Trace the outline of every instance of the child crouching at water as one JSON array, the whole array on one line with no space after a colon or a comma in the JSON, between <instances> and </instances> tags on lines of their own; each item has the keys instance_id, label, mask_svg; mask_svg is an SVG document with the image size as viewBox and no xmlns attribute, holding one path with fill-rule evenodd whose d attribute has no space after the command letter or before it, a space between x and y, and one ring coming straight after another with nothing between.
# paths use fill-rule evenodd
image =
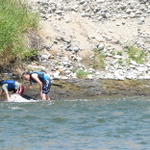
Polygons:
<instances>
[{"instance_id":1,"label":"child crouching at water","mask_svg":"<svg viewBox=\"0 0 150 150\"><path fill-rule=\"evenodd\" d=\"M12 80L2 80L1 82L0 80L0 85L2 88L2 92L1 90L0 94L4 94L3 93L5 94L8 101L9 101L10 97L9 92L11 92L21 95L24 93L24 86L20 83L16 81Z\"/></svg>"},{"instance_id":2,"label":"child crouching at water","mask_svg":"<svg viewBox=\"0 0 150 150\"><path fill-rule=\"evenodd\" d=\"M50 100L50 99L48 95L48 94L50 91L51 83L51 79L49 75L45 72L39 71L34 71L32 72L24 72L22 75L23 79L24 79L30 82L31 86L33 82L34 83L37 83L39 85L40 89L40 95L43 101L44 100Z\"/></svg>"}]
</instances>

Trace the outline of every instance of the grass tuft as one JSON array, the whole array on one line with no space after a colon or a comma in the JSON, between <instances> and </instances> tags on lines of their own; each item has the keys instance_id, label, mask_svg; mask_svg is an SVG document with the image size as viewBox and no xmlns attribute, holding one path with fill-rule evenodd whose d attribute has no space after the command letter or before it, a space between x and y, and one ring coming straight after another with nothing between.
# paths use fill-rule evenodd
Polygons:
<instances>
[{"instance_id":1,"label":"grass tuft","mask_svg":"<svg viewBox=\"0 0 150 150\"><path fill-rule=\"evenodd\" d=\"M33 56L32 55L34 50L32 50L26 47L24 42L24 38L23 34L29 30L29 29L36 28L38 23L38 18L36 14L30 13L25 3L20 0L0 0L0 60L1 58L0 66L11 63L17 59L24 59L27 57Z\"/></svg>"},{"instance_id":2,"label":"grass tuft","mask_svg":"<svg viewBox=\"0 0 150 150\"><path fill-rule=\"evenodd\" d=\"M132 46L127 46L125 49L127 50L129 61L132 60L139 64L143 64L144 63L146 58L146 54L145 51L139 48Z\"/></svg>"},{"instance_id":3,"label":"grass tuft","mask_svg":"<svg viewBox=\"0 0 150 150\"><path fill-rule=\"evenodd\" d=\"M96 69L101 70L105 69L106 63L105 65L105 61L106 57L105 54L98 50L99 49L94 49L94 55L93 68Z\"/></svg>"},{"instance_id":4,"label":"grass tuft","mask_svg":"<svg viewBox=\"0 0 150 150\"><path fill-rule=\"evenodd\" d=\"M88 72L81 69L80 69L76 71L76 76L79 78L85 78L90 74L92 74Z\"/></svg>"}]
</instances>

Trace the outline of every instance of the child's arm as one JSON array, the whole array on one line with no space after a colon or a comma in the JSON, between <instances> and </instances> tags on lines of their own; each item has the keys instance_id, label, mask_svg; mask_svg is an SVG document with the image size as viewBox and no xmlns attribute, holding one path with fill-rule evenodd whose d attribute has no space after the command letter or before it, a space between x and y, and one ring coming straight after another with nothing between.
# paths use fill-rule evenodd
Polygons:
<instances>
[{"instance_id":1,"label":"child's arm","mask_svg":"<svg viewBox=\"0 0 150 150\"><path fill-rule=\"evenodd\" d=\"M38 77L38 75L36 74L32 74L32 78L39 84L40 88L40 92L42 93L42 90L43 84Z\"/></svg>"},{"instance_id":2,"label":"child's arm","mask_svg":"<svg viewBox=\"0 0 150 150\"><path fill-rule=\"evenodd\" d=\"M2 87L2 88L6 95L7 100L11 99L10 98L8 91L8 84L4 84Z\"/></svg>"}]
</instances>

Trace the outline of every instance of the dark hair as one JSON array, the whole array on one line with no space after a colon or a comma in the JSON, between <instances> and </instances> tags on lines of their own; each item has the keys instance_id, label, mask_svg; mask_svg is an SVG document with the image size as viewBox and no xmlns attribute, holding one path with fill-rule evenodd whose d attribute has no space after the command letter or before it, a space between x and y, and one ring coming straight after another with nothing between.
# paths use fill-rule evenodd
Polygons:
<instances>
[{"instance_id":1,"label":"dark hair","mask_svg":"<svg viewBox=\"0 0 150 150\"><path fill-rule=\"evenodd\" d=\"M28 75L29 74L30 76L30 72L28 71L25 72L24 73L23 71L22 76L24 75Z\"/></svg>"}]
</instances>

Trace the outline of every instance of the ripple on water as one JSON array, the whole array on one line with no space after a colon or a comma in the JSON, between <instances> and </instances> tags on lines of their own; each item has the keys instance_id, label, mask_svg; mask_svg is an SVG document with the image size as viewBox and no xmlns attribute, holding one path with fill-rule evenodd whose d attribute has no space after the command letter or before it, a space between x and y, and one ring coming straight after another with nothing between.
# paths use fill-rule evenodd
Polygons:
<instances>
[{"instance_id":1,"label":"ripple on water","mask_svg":"<svg viewBox=\"0 0 150 150\"><path fill-rule=\"evenodd\" d=\"M10 118L12 116L9 114L3 114L5 115L0 115L0 120L2 121Z\"/></svg>"},{"instance_id":2,"label":"ripple on water","mask_svg":"<svg viewBox=\"0 0 150 150\"><path fill-rule=\"evenodd\" d=\"M106 122L106 119L104 118L100 118L96 120L98 121L97 122L102 124Z\"/></svg>"},{"instance_id":3,"label":"ripple on water","mask_svg":"<svg viewBox=\"0 0 150 150\"><path fill-rule=\"evenodd\" d=\"M67 122L67 118L61 117L55 117L57 118L52 118L51 121L59 124L60 123L66 123Z\"/></svg>"},{"instance_id":4,"label":"ripple on water","mask_svg":"<svg viewBox=\"0 0 150 150\"><path fill-rule=\"evenodd\" d=\"M116 116L121 116L125 113L123 112L114 112L113 115Z\"/></svg>"},{"instance_id":5,"label":"ripple on water","mask_svg":"<svg viewBox=\"0 0 150 150\"><path fill-rule=\"evenodd\" d=\"M19 111L26 110L24 108L16 106L10 106L12 107L8 107L12 110L18 110L16 111L21 110Z\"/></svg>"},{"instance_id":6,"label":"ripple on water","mask_svg":"<svg viewBox=\"0 0 150 150\"><path fill-rule=\"evenodd\" d=\"M34 115L30 114L27 115L23 116L21 116L21 118L29 121L36 120L38 119L39 120L42 118L39 116Z\"/></svg>"}]
</instances>

